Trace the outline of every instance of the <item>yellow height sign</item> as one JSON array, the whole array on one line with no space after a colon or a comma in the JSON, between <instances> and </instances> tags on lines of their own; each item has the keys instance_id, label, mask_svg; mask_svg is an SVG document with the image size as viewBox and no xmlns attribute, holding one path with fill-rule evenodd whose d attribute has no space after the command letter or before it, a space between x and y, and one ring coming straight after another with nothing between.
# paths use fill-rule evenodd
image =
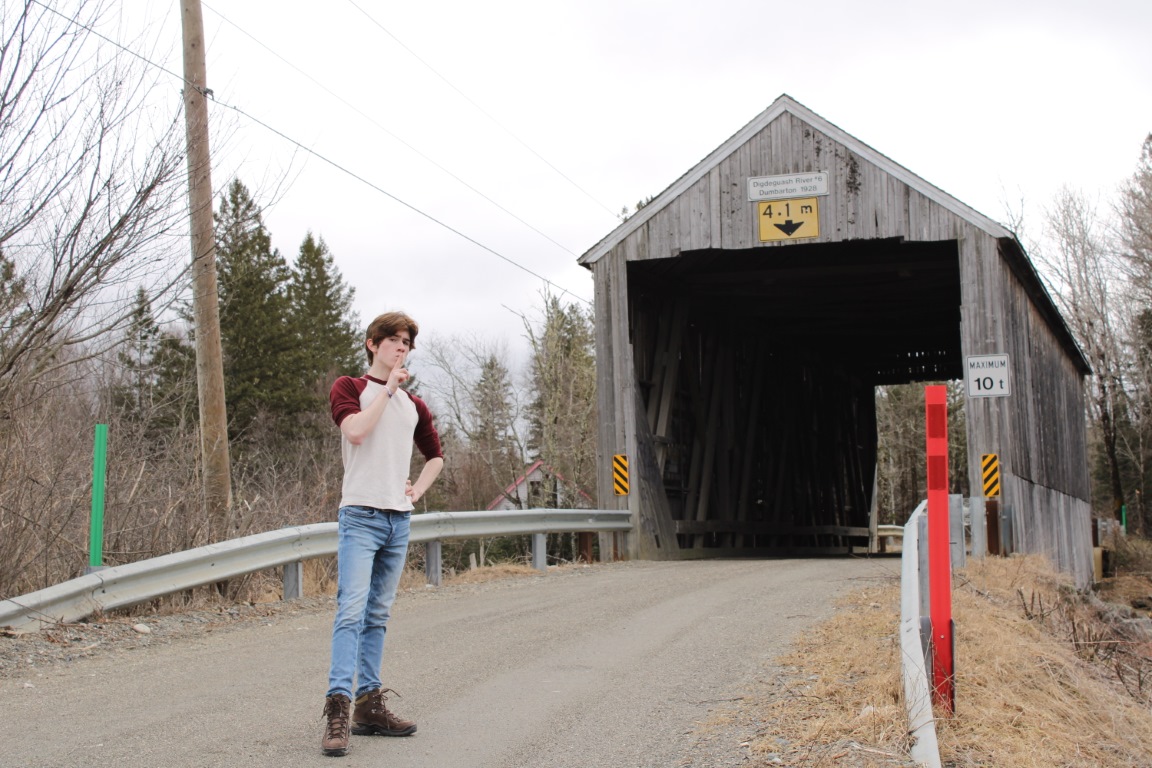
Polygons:
<instances>
[{"instance_id":1,"label":"yellow height sign","mask_svg":"<svg viewBox=\"0 0 1152 768\"><path fill-rule=\"evenodd\" d=\"M612 469L613 467L613 486L615 495L620 496L628 495L629 491L629 476L628 459L626 455L621 454L613 455Z\"/></svg>"},{"instance_id":2,"label":"yellow height sign","mask_svg":"<svg viewBox=\"0 0 1152 768\"><path fill-rule=\"evenodd\" d=\"M1000 471L998 454L983 454L981 458L983 489L984 496L991 498L1000 496Z\"/></svg>"},{"instance_id":3,"label":"yellow height sign","mask_svg":"<svg viewBox=\"0 0 1152 768\"><path fill-rule=\"evenodd\" d=\"M757 215L759 238L761 242L814 238L819 236L819 208L818 197L787 199L757 202Z\"/></svg>"}]
</instances>

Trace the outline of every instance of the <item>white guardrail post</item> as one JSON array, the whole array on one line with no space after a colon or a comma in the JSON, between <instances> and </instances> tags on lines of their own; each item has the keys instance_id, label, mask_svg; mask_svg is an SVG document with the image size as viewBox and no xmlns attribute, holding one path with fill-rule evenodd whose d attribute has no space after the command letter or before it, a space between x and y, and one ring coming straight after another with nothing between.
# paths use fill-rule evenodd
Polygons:
<instances>
[{"instance_id":1,"label":"white guardrail post","mask_svg":"<svg viewBox=\"0 0 1152 768\"><path fill-rule=\"evenodd\" d=\"M107 568L22 596L0 602L0 625L19 630L34 630L45 624L74 622L99 611L125 607L164 595L284 565L285 597L298 596L302 590L302 561L337 554L337 523L331 522L282 529L218 543L129 564ZM410 542L429 542L426 568L430 584L440 584L442 539L464 539L565 532L631 531L630 513L626 510L533 509L508 511L435 512L412 516ZM533 562L537 567L538 558L534 551Z\"/></svg>"},{"instance_id":2,"label":"white guardrail post","mask_svg":"<svg viewBox=\"0 0 1152 768\"><path fill-rule=\"evenodd\" d=\"M303 596L303 561L295 561L297 562L288 563L283 566L283 594L282 599L286 601L299 598Z\"/></svg>"},{"instance_id":3,"label":"white guardrail post","mask_svg":"<svg viewBox=\"0 0 1152 768\"><path fill-rule=\"evenodd\" d=\"M948 498L949 504L949 535L951 566L953 570L965 567L967 563L966 554L966 534L964 514L964 496L957 494L950 494Z\"/></svg>"},{"instance_id":4,"label":"white guardrail post","mask_svg":"<svg viewBox=\"0 0 1152 768\"><path fill-rule=\"evenodd\" d=\"M921 520L926 520L927 501L918 506L905 526L901 567L901 609L900 642L905 699L912 741L911 756L920 765L930 768L941 768L941 761L932 707L931 690L925 660L925 654L921 639L921 575L920 540Z\"/></svg>"},{"instance_id":5,"label":"white guardrail post","mask_svg":"<svg viewBox=\"0 0 1152 768\"><path fill-rule=\"evenodd\" d=\"M969 512L971 541L971 556L975 559L983 559L987 552L986 514L983 496L972 496L969 500L970 508Z\"/></svg>"},{"instance_id":6,"label":"white guardrail post","mask_svg":"<svg viewBox=\"0 0 1152 768\"><path fill-rule=\"evenodd\" d=\"M425 567L426 583L437 587L441 585L443 569L442 560L442 543L438 540L426 542Z\"/></svg>"},{"instance_id":7,"label":"white guardrail post","mask_svg":"<svg viewBox=\"0 0 1152 768\"><path fill-rule=\"evenodd\" d=\"M546 544L547 538L546 534L540 533L535 533L532 538L532 562L533 568L543 571L547 571L547 553Z\"/></svg>"}]
</instances>

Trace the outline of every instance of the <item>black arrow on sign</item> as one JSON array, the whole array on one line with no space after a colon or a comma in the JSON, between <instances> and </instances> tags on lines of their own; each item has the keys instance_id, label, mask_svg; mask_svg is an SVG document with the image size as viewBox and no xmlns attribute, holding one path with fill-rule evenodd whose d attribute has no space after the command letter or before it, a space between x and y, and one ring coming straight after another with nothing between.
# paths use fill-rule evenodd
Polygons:
<instances>
[{"instance_id":1,"label":"black arrow on sign","mask_svg":"<svg viewBox=\"0 0 1152 768\"><path fill-rule=\"evenodd\" d=\"M803 226L804 222L794 222L790 219L783 224L775 224L774 226L783 232L788 236L791 236Z\"/></svg>"}]
</instances>

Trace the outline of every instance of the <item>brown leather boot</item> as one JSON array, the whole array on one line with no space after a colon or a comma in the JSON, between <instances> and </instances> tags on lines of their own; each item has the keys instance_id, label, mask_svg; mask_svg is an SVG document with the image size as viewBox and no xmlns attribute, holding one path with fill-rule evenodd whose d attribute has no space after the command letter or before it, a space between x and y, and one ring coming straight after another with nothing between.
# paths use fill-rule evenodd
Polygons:
<instances>
[{"instance_id":1,"label":"brown leather boot","mask_svg":"<svg viewBox=\"0 0 1152 768\"><path fill-rule=\"evenodd\" d=\"M381 689L357 696L355 709L352 717L353 723L352 733L362 735L407 736L416 732L417 727L414 722L403 720L388 710L385 704L387 697L383 696L385 691L397 693L391 689Z\"/></svg>"},{"instance_id":2,"label":"brown leather boot","mask_svg":"<svg viewBox=\"0 0 1152 768\"><path fill-rule=\"evenodd\" d=\"M350 737L350 715L351 703L349 698L341 694L334 694L326 698L323 714L327 719L327 723L322 741L322 750L326 756L342 756L347 753Z\"/></svg>"}]
</instances>

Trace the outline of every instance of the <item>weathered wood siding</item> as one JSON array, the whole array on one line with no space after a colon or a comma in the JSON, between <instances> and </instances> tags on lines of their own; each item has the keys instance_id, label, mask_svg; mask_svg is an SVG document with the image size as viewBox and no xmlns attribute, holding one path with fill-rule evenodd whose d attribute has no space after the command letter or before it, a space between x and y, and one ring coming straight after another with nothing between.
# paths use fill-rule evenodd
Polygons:
<instances>
[{"instance_id":1,"label":"weathered wood siding","mask_svg":"<svg viewBox=\"0 0 1152 768\"><path fill-rule=\"evenodd\" d=\"M1002 514L1007 517L1014 551L1046 554L1062 569L1075 575L1082 587L1092 580L1090 489L1083 380L1079 369L1038 311L1004 256L1003 245L973 227L961 245L961 268L964 296L962 338L965 356L1007 352L1011 366L1011 397L971 398L967 403L969 470L972 488L979 488L981 454L994 453L1000 457L1002 478Z\"/></svg>"},{"instance_id":2,"label":"weathered wood siding","mask_svg":"<svg viewBox=\"0 0 1152 768\"><path fill-rule=\"evenodd\" d=\"M694 462L707 464L720 449L740 458L725 478L718 519L733 523L747 521L748 509L739 499L748 492L748 473L764 470L741 449L759 439L735 427L740 415L709 408L708 392L755 387L756 365L737 367L738 354L715 341L710 379L691 375L671 364L670 340L677 337L674 302L650 313L629 306L628 263L677 257L689 252L802 247L798 242L759 243L755 205L746 198L748 177L820 171L828 173L830 194L819 198L820 235L801 244L901 239L910 242L956 242L961 285L960 334L963 355L1008 353L1011 361L1012 396L968 401L969 485L980 489L980 453L1000 454L1006 511L1013 516L1013 534L1019 550L1049 553L1082 583L1091 576L1082 360L1050 313L1037 310L1037 287L1002 251L1007 231L800 107L778 113L738 145L722 147L618 229L619 239L609 236L590 264L595 276L601 431L601 505L613 503L608 466L610 454L625 451L641 460L633 462L633 494L627 501L637 523L631 550L637 556L666 555L666 536L673 519L707 524L713 513L700 512L700 493L712 479L706 469L694 470L686 509L665 497L663 466L671 450L693 455ZM699 397L697 418L716 432L694 432L695 447L675 446L665 434L678 391ZM731 536L726 541L738 547L743 539ZM871 469L858 470L871 484ZM659 532L662 547L650 540Z\"/></svg>"},{"instance_id":3,"label":"weathered wood siding","mask_svg":"<svg viewBox=\"0 0 1152 768\"><path fill-rule=\"evenodd\" d=\"M761 132L698 180L686 192L654 213L640 228L617 246L627 260L669 258L688 250L790 247L790 243L760 243L757 237L755 205L747 200L747 179L751 177L824 170L830 174L831 194L820 198L820 236L805 243L900 237L913 241L956 240L967 226L962 218L861 157L857 153L802 122L799 118L785 112Z\"/></svg>"}]
</instances>

